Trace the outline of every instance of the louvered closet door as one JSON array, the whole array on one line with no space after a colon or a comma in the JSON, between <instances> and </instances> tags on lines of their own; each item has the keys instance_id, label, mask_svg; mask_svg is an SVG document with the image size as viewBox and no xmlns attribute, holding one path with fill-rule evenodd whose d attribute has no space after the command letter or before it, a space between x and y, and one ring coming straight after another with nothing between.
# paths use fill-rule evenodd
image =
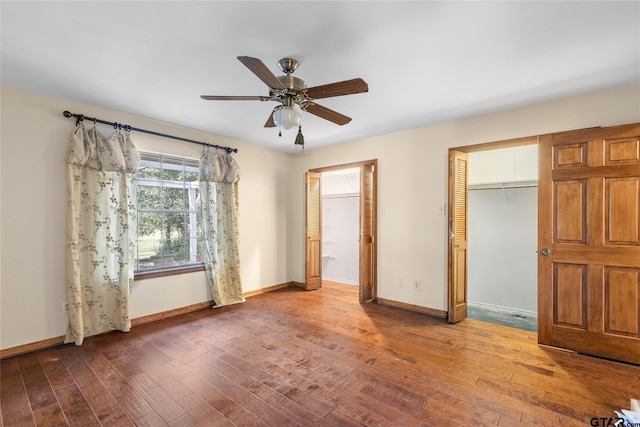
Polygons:
<instances>
[{"instance_id":1,"label":"louvered closet door","mask_svg":"<svg viewBox=\"0 0 640 427\"><path fill-rule=\"evenodd\" d=\"M321 227L321 173L315 172L307 172L305 177L306 193L306 254L305 277L305 290L311 290L321 288L322 284L322 246L321 242L322 238Z\"/></svg>"},{"instance_id":2,"label":"louvered closet door","mask_svg":"<svg viewBox=\"0 0 640 427\"><path fill-rule=\"evenodd\" d=\"M640 125L600 128L540 136L539 220L539 340L541 344L569 349L588 354L640 364Z\"/></svg>"},{"instance_id":3,"label":"louvered closet door","mask_svg":"<svg viewBox=\"0 0 640 427\"><path fill-rule=\"evenodd\" d=\"M375 269L376 261L375 235L376 223L376 195L375 166L372 162L360 165L360 226L359 249L359 297L360 303L375 299L375 293L376 273Z\"/></svg>"},{"instance_id":4,"label":"louvered closet door","mask_svg":"<svg viewBox=\"0 0 640 427\"><path fill-rule=\"evenodd\" d=\"M450 213L448 263L449 292L448 315L449 322L455 323L467 318L468 252L468 191L467 187L468 181L468 157L467 153L451 150L449 154L449 174L450 198L449 203Z\"/></svg>"}]
</instances>

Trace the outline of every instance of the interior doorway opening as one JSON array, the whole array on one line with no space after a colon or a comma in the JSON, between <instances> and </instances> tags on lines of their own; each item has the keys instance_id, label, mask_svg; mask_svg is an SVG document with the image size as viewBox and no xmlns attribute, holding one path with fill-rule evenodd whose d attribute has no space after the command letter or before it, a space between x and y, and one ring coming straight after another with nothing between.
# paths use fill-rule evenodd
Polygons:
<instances>
[{"instance_id":1,"label":"interior doorway opening","mask_svg":"<svg viewBox=\"0 0 640 427\"><path fill-rule=\"evenodd\" d=\"M322 257L322 283L332 282L358 286L359 280L359 216L360 194L360 168L349 168L321 172L321 201Z\"/></svg>"},{"instance_id":2,"label":"interior doorway opening","mask_svg":"<svg viewBox=\"0 0 640 427\"><path fill-rule=\"evenodd\" d=\"M360 302L376 300L377 261L377 159L366 161L309 170L305 177L306 199L305 232L306 236L305 289L310 290L321 288L323 280L337 279L336 283L346 283L357 285ZM324 201L327 205L327 211L323 210ZM324 216L330 217L323 221Z\"/></svg>"},{"instance_id":3,"label":"interior doorway opening","mask_svg":"<svg viewBox=\"0 0 640 427\"><path fill-rule=\"evenodd\" d=\"M450 322L455 323L469 317L494 323L499 323L531 330L537 329L537 254L537 137L532 137L449 149L449 201L448 318ZM530 320L533 316L535 321L532 329ZM516 288L522 284L526 290ZM526 241L522 241L522 236L527 236Z\"/></svg>"},{"instance_id":4,"label":"interior doorway opening","mask_svg":"<svg viewBox=\"0 0 640 427\"><path fill-rule=\"evenodd\" d=\"M537 143L538 151L538 291L538 344L635 364L640 363L640 316L637 309L640 305L639 276L640 234L638 224L640 200L640 124L589 128L501 142L449 149L449 195L448 318L453 324L467 318L468 298L467 228L468 224L468 152Z\"/></svg>"},{"instance_id":5,"label":"interior doorway opening","mask_svg":"<svg viewBox=\"0 0 640 427\"><path fill-rule=\"evenodd\" d=\"M468 317L474 319L537 332L537 214L538 152L536 144L496 149L469 153L468 206L468 231L469 235L468 252Z\"/></svg>"}]
</instances>

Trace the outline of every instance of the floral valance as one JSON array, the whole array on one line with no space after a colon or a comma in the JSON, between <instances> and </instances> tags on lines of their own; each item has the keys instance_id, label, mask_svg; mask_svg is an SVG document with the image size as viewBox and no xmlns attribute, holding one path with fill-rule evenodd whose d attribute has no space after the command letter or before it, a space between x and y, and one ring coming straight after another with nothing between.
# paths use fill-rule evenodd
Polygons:
<instances>
[{"instance_id":1,"label":"floral valance","mask_svg":"<svg viewBox=\"0 0 640 427\"><path fill-rule=\"evenodd\" d=\"M200 182L204 182L237 183L240 178L240 170L237 163L230 154L225 151L216 149L216 150L206 149L201 159L200 176Z\"/></svg>"},{"instance_id":2,"label":"floral valance","mask_svg":"<svg viewBox=\"0 0 640 427\"><path fill-rule=\"evenodd\" d=\"M118 130L109 138L104 137L95 127L87 131L81 121L77 126L71 138L67 159L67 163L80 166L84 166L101 171L108 171L132 173L136 171L140 162L140 156L130 137L129 133L124 133Z\"/></svg>"}]
</instances>

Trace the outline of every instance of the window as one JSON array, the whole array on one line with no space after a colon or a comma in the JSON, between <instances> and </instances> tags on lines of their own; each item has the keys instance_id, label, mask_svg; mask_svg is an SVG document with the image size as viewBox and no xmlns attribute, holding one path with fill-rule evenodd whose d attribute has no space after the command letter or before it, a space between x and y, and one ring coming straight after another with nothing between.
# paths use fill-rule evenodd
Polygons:
<instances>
[{"instance_id":1,"label":"window","mask_svg":"<svg viewBox=\"0 0 640 427\"><path fill-rule=\"evenodd\" d=\"M135 259L135 267L136 273L187 267L203 263L203 238L201 224L201 217L198 207L199 187L198 183L199 167L197 160L141 152L141 160L137 175L137 233Z\"/></svg>"}]
</instances>

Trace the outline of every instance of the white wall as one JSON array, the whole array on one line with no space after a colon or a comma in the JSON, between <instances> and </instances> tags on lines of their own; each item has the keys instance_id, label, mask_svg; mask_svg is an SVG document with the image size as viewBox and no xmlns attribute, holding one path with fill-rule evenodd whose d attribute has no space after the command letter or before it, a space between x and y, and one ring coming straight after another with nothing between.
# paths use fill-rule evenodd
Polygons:
<instances>
[{"instance_id":1,"label":"white wall","mask_svg":"<svg viewBox=\"0 0 640 427\"><path fill-rule=\"evenodd\" d=\"M322 173L321 180L322 206L322 278L326 280L357 285L359 280L359 191L360 179L359 168Z\"/></svg>"},{"instance_id":2,"label":"white wall","mask_svg":"<svg viewBox=\"0 0 640 427\"><path fill-rule=\"evenodd\" d=\"M537 313L537 186L526 188L511 188L484 190L470 190L468 197L468 298L470 303L477 303L514 311Z\"/></svg>"},{"instance_id":3,"label":"white wall","mask_svg":"<svg viewBox=\"0 0 640 427\"><path fill-rule=\"evenodd\" d=\"M349 168L332 171L322 172L321 177L321 192L322 196L335 195L356 194L360 193L359 168Z\"/></svg>"},{"instance_id":4,"label":"white wall","mask_svg":"<svg viewBox=\"0 0 640 427\"><path fill-rule=\"evenodd\" d=\"M244 292L287 282L287 239L289 168L291 156L189 129L108 110L11 90L3 88L1 93L2 143L1 176L1 240L2 268L0 275L0 347L4 349L65 335L67 321L61 307L65 299L66 200L65 159L68 142L75 125L74 120L63 117L62 112L66 110L151 130L238 148L240 152L234 155L240 166L242 175L239 183L241 272ZM211 300L202 272L137 281L133 287L131 313L133 318ZM139 149L199 159L202 146L134 132L132 138Z\"/></svg>"},{"instance_id":5,"label":"white wall","mask_svg":"<svg viewBox=\"0 0 640 427\"><path fill-rule=\"evenodd\" d=\"M469 153L469 175L468 183L470 186L478 184L495 184L519 182L534 181L538 181L538 148L536 144L530 145L474 152Z\"/></svg>"},{"instance_id":6,"label":"white wall","mask_svg":"<svg viewBox=\"0 0 640 427\"><path fill-rule=\"evenodd\" d=\"M304 281L304 172L309 169L378 158L379 200L387 213L379 217L378 242L378 297L441 310L446 310L446 217L439 212L446 200L447 148L565 130L640 122L640 85L632 85L512 110L379 136L314 150L310 139L304 153L291 156L184 128L108 110L5 89L1 93L1 209L0 348L4 349L64 335L67 321L61 311L64 292L66 184L65 179L65 154L74 123L61 115L64 109L158 131L240 148L236 158L242 170L240 185L240 244L243 287L247 291L290 281ZM137 282L133 292L132 315L136 317L208 300L202 272ZM191 144L137 134L134 139L140 148L197 158L202 148ZM397 287L397 278L422 280L422 291Z\"/></svg>"},{"instance_id":7,"label":"white wall","mask_svg":"<svg viewBox=\"0 0 640 427\"><path fill-rule=\"evenodd\" d=\"M446 202L448 148L596 126L608 126L640 122L640 85L632 85L456 121L374 137L314 150L312 142L307 143L305 152L297 155L290 188L290 206L288 276L293 280L304 281L304 193L302 184L304 172L309 169L378 158L378 186L379 206L385 209L385 215L379 215L378 240L378 297L439 310L446 310L447 289L446 280L447 231L446 216L440 215L440 209ZM396 281L400 278L406 281L421 280L421 291L414 291L411 287L399 288Z\"/></svg>"}]
</instances>

